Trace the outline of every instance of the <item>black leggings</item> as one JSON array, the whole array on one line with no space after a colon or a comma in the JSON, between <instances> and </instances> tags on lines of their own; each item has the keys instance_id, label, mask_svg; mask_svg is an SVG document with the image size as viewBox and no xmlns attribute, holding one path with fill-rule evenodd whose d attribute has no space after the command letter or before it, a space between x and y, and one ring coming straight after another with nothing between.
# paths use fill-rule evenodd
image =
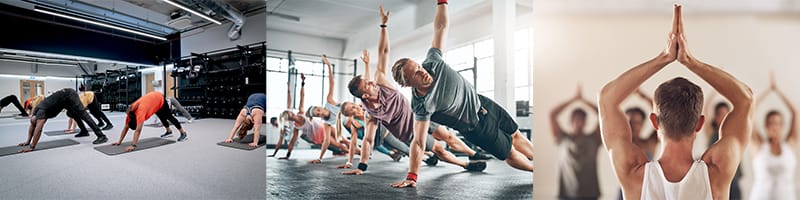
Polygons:
<instances>
[{"instance_id":1,"label":"black leggings","mask_svg":"<svg viewBox=\"0 0 800 200\"><path fill-rule=\"evenodd\" d=\"M100 104L97 100L97 98L95 98L91 103L87 105L87 108L93 117L94 116L98 121L98 122L102 121L109 125L111 125L112 124L105 114L102 112Z\"/></svg>"},{"instance_id":2,"label":"black leggings","mask_svg":"<svg viewBox=\"0 0 800 200\"><path fill-rule=\"evenodd\" d=\"M182 127L179 121L172 115L168 105L167 105L166 101L165 101L162 106L155 114L159 119L161 122L165 127L165 128L169 128L170 124L174 125L177 129L182 129ZM169 121L170 123L167 122Z\"/></svg>"},{"instance_id":3,"label":"black leggings","mask_svg":"<svg viewBox=\"0 0 800 200\"><path fill-rule=\"evenodd\" d=\"M33 112L35 119L47 119L56 117L62 110L66 109L68 116L75 119L78 126L84 131L88 131L83 123L86 122L93 131L97 137L105 136L101 130L97 126L95 122L91 118L82 104L76 91L72 89L62 89L54 93L47 97L37 106Z\"/></svg>"},{"instance_id":4,"label":"black leggings","mask_svg":"<svg viewBox=\"0 0 800 200\"><path fill-rule=\"evenodd\" d=\"M8 105L13 103L18 109L22 114L27 115L26 111L24 109L18 99L17 96L13 95L9 95L0 100L0 110L4 107L8 106Z\"/></svg>"}]
</instances>

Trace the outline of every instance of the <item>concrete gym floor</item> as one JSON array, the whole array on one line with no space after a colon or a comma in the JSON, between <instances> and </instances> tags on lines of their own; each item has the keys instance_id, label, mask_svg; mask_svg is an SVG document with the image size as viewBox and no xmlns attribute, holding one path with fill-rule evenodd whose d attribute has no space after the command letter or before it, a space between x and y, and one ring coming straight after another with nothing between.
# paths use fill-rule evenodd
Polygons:
<instances>
[{"instance_id":1,"label":"concrete gym floor","mask_svg":"<svg viewBox=\"0 0 800 200\"><path fill-rule=\"evenodd\" d=\"M220 146L215 143L225 139L233 125L233 120L225 119L199 119L190 124L182 124L188 133L188 141L112 156L108 156L94 149L93 141L95 136L76 138L71 135L65 135L52 137L42 134L40 142L70 137L81 144L0 157L0 176L4 182L0 186L1 199L264 199L265 178L265 147L249 151ZM26 140L29 119L1 118L0 123L0 148L15 145ZM118 139L125 119L124 113L118 112L107 113L115 128L104 132L110 140L103 145L110 144ZM66 128L67 122L66 113L61 113L57 118L48 120L43 130L62 130ZM164 132L163 128L143 127L141 138L157 137ZM134 133L130 131L124 141L131 141ZM179 134L173 126L174 135L170 140L176 140ZM146 122L151 123L155 117ZM178 116L181 121L186 120Z\"/></svg>"},{"instance_id":2,"label":"concrete gym floor","mask_svg":"<svg viewBox=\"0 0 800 200\"><path fill-rule=\"evenodd\" d=\"M352 169L336 169L337 165L345 164L347 156L333 156L327 152L322 164L311 164L307 163L319 156L319 149L294 149L291 160L281 160L271 157L267 158L267 199L463 199L467 198L478 199L532 199L533 179L532 173L513 169L503 161L493 159L488 162L486 170L482 172L467 172L463 168L440 161L437 166L431 167L421 164L418 188L392 188L390 184L404 179L408 168L408 157L404 157L400 162L395 162L385 155L374 152L367 171L361 175L344 175L340 173ZM281 149L275 157L284 157L287 150ZM461 160L467 160L467 157L457 157ZM358 163L358 154L353 161ZM269 149L267 153L272 154L273 149Z\"/></svg>"}]
</instances>

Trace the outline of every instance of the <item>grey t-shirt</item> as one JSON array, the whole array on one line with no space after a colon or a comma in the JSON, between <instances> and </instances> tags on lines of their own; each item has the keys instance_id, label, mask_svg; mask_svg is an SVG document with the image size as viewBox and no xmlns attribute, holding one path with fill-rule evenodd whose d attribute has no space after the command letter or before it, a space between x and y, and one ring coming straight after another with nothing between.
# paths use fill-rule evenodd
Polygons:
<instances>
[{"instance_id":1,"label":"grey t-shirt","mask_svg":"<svg viewBox=\"0 0 800 200\"><path fill-rule=\"evenodd\" d=\"M331 126L336 126L336 118L337 120L341 107L340 109L340 105L333 105L329 103L325 103L325 109L327 109L330 113L329 117L326 121L325 119L325 123Z\"/></svg>"},{"instance_id":2,"label":"grey t-shirt","mask_svg":"<svg viewBox=\"0 0 800 200\"><path fill-rule=\"evenodd\" d=\"M559 197L575 198L600 197L600 191L597 170L597 156L602 142L599 135L588 135L570 136L565 133L560 133L561 137L558 141L558 163L560 171L559 176Z\"/></svg>"},{"instance_id":3,"label":"grey t-shirt","mask_svg":"<svg viewBox=\"0 0 800 200\"><path fill-rule=\"evenodd\" d=\"M423 96L418 96L414 88L411 106L416 120L425 121L433 121L445 126L452 127L460 131L469 131L477 125L479 119L477 113L481 105L477 93L472 85L468 82L457 72L450 67L442 58L442 54L440 50L436 48L431 48L428 52L426 60L422 63L422 67L431 75L433 82L428 92Z\"/></svg>"},{"instance_id":4,"label":"grey t-shirt","mask_svg":"<svg viewBox=\"0 0 800 200\"><path fill-rule=\"evenodd\" d=\"M364 104L363 107L369 115L376 119L388 129L394 136L402 141L407 142L411 140L413 133L413 123L414 123L411 110L408 102L397 90L379 85L378 85L380 92L378 96L378 101L380 102L381 106L377 108L370 108Z\"/></svg>"}]
</instances>

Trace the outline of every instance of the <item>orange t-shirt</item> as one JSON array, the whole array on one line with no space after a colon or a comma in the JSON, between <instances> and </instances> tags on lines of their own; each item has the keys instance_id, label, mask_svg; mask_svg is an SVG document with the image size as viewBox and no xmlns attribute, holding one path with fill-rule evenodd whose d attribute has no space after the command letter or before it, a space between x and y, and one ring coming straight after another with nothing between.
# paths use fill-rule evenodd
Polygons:
<instances>
[{"instance_id":1,"label":"orange t-shirt","mask_svg":"<svg viewBox=\"0 0 800 200\"><path fill-rule=\"evenodd\" d=\"M157 112L163 105L165 99L161 92L151 92L141 97L131 105L131 108L138 107L133 111L136 116L136 120L137 124L141 124L145 122L149 118ZM130 117L126 117L126 125L130 121Z\"/></svg>"}]
</instances>

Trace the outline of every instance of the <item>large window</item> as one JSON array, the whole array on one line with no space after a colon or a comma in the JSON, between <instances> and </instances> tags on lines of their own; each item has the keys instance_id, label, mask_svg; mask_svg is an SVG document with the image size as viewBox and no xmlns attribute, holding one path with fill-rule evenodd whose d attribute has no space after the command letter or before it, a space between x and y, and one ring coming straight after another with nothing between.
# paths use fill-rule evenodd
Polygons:
<instances>
[{"instance_id":1,"label":"large window","mask_svg":"<svg viewBox=\"0 0 800 200\"><path fill-rule=\"evenodd\" d=\"M459 71L462 76L468 81L475 86L478 93L490 98L494 98L494 81L489 80L495 80L494 75L494 40L490 38L456 48L445 52L445 60L454 70ZM514 32L513 46L514 59L513 63L515 71L514 73L515 101L529 101L532 99L531 94L531 60L530 62L531 37L530 28L526 28ZM478 83L473 83L473 72L467 69L472 68L473 66L477 67L477 77ZM477 59L476 64L474 60Z\"/></svg>"},{"instance_id":2,"label":"large window","mask_svg":"<svg viewBox=\"0 0 800 200\"><path fill-rule=\"evenodd\" d=\"M287 72L288 70L288 60L286 59L271 57L267 57L267 67L269 71L267 74L267 78L268 82L267 87L267 107L266 116L277 116L283 111L287 108L286 93L287 89L288 73L281 73L278 71Z\"/></svg>"}]
</instances>

